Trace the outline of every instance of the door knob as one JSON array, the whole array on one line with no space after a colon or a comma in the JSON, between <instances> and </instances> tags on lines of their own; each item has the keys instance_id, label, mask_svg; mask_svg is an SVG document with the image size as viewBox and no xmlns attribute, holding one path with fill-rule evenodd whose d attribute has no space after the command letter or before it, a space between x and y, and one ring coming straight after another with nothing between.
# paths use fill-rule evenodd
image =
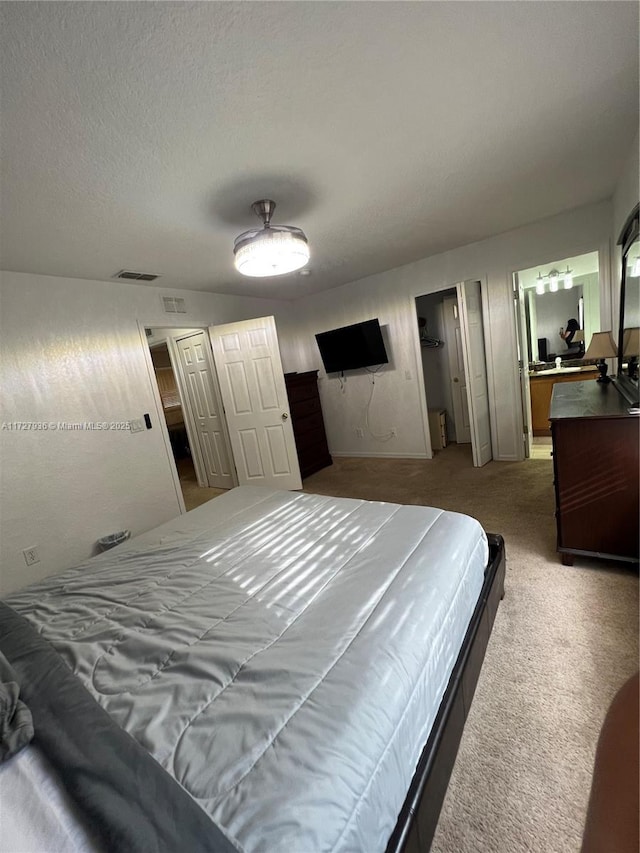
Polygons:
<instances>
[{"instance_id":1,"label":"door knob","mask_svg":"<svg viewBox=\"0 0 640 853\"><path fill-rule=\"evenodd\" d=\"M456 383L460 382L459 381L458 377L454 377L453 381Z\"/></svg>"},{"instance_id":2,"label":"door knob","mask_svg":"<svg viewBox=\"0 0 640 853\"><path fill-rule=\"evenodd\" d=\"M288 414L285 412L286 413L282 413L282 419L284 420L288 419Z\"/></svg>"}]
</instances>

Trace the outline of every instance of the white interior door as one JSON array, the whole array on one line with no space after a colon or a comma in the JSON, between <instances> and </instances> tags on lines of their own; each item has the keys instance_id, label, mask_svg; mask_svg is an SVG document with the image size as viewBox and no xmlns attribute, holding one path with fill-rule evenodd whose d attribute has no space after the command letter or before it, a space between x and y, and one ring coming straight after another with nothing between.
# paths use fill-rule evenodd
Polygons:
<instances>
[{"instance_id":1,"label":"white interior door","mask_svg":"<svg viewBox=\"0 0 640 853\"><path fill-rule=\"evenodd\" d=\"M445 336L449 366L449 383L451 392L456 440L457 443L471 443L471 429L467 390L467 384L461 332L460 317L457 298L452 297L443 300Z\"/></svg>"},{"instance_id":2,"label":"white interior door","mask_svg":"<svg viewBox=\"0 0 640 853\"><path fill-rule=\"evenodd\" d=\"M467 396L470 416L472 449L474 466L481 467L492 459L488 389L485 356L480 282L469 281L457 285L463 355L467 380Z\"/></svg>"},{"instance_id":3,"label":"white interior door","mask_svg":"<svg viewBox=\"0 0 640 853\"><path fill-rule=\"evenodd\" d=\"M300 489L302 485L275 325L274 317L265 317L209 328L238 478L240 485L260 485L292 490Z\"/></svg>"},{"instance_id":4,"label":"white interior door","mask_svg":"<svg viewBox=\"0 0 640 853\"><path fill-rule=\"evenodd\" d=\"M229 489L235 485L232 464L219 388L211 355L211 348L204 331L199 331L184 337L178 338L175 343L178 354L183 387L191 419L191 426L195 429L208 487Z\"/></svg>"},{"instance_id":5,"label":"white interior door","mask_svg":"<svg viewBox=\"0 0 640 853\"><path fill-rule=\"evenodd\" d=\"M531 454L531 449L533 441L529 373L529 364L531 360L528 341L525 302L526 296L524 288L517 273L514 273L514 292L517 298L514 300L516 315L517 339L517 352L521 390L522 406L524 453L525 458L529 458Z\"/></svg>"}]
</instances>

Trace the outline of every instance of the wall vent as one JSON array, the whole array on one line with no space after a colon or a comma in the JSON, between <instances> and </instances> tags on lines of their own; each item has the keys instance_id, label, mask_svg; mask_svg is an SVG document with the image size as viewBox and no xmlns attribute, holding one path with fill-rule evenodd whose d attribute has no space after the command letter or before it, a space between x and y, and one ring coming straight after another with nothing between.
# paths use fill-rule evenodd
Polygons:
<instances>
[{"instance_id":1,"label":"wall vent","mask_svg":"<svg viewBox=\"0 0 640 853\"><path fill-rule=\"evenodd\" d=\"M186 314L187 312L184 298L163 296L162 299L163 306L165 313L178 314Z\"/></svg>"},{"instance_id":2,"label":"wall vent","mask_svg":"<svg viewBox=\"0 0 640 853\"><path fill-rule=\"evenodd\" d=\"M126 270L122 270L112 277L118 279L133 280L149 282L154 281L160 277L158 274L153 274Z\"/></svg>"}]
</instances>

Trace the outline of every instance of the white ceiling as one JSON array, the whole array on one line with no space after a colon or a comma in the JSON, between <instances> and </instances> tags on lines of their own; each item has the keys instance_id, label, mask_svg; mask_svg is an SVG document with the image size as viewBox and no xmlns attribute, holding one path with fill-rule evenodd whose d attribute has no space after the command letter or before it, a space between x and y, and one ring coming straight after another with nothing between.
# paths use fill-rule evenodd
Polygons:
<instances>
[{"instance_id":1,"label":"white ceiling","mask_svg":"<svg viewBox=\"0 0 640 853\"><path fill-rule=\"evenodd\" d=\"M2 2L2 267L10 270L106 280L123 268L162 274L158 284L170 287L289 298L334 286L610 196L638 126L638 3L632 2L202 2ZM254 280L242 278L232 266L232 238L258 223L249 204L266 195L279 204L273 222L304 228L312 250L312 276Z\"/></svg>"}]
</instances>

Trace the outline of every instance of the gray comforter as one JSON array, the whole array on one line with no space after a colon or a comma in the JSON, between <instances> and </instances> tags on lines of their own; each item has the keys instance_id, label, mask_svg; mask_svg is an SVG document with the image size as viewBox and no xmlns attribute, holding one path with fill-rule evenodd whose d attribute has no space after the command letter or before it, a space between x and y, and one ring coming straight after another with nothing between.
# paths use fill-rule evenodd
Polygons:
<instances>
[{"instance_id":1,"label":"gray comforter","mask_svg":"<svg viewBox=\"0 0 640 853\"><path fill-rule=\"evenodd\" d=\"M442 696L481 587L488 554L485 532L472 518L429 508L375 503L244 487L213 501L143 546L134 542L11 597L8 602L53 646L100 706L182 787L238 850L295 853L384 850Z\"/></svg>"}]
</instances>

